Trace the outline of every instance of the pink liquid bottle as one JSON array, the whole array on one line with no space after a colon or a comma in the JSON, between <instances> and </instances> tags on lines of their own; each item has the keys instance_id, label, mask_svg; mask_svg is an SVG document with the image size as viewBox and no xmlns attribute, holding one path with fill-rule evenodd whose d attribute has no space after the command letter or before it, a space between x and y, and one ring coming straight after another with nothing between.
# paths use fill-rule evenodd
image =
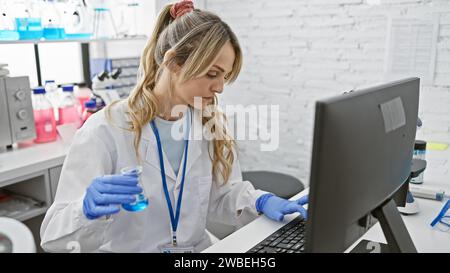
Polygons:
<instances>
[{"instance_id":1,"label":"pink liquid bottle","mask_svg":"<svg viewBox=\"0 0 450 273\"><path fill-rule=\"evenodd\" d=\"M92 91L84 84L79 84L74 90L74 94L75 96L78 100L80 104L81 108L81 113L84 113L85 109L85 103L90 100L91 94L92 96Z\"/></svg>"},{"instance_id":2,"label":"pink liquid bottle","mask_svg":"<svg viewBox=\"0 0 450 273\"><path fill-rule=\"evenodd\" d=\"M57 137L56 124L54 115L54 111L53 107L50 102L45 95L45 91L44 87L38 87L33 89L33 95L32 99L33 111L35 122L36 134L37 136L34 142L39 143L43 143L48 142L55 141Z\"/></svg>"},{"instance_id":3,"label":"pink liquid bottle","mask_svg":"<svg viewBox=\"0 0 450 273\"><path fill-rule=\"evenodd\" d=\"M97 108L96 101L94 100L89 100L84 103L85 109L82 115L82 123L84 124L89 117L93 114L98 111Z\"/></svg>"},{"instance_id":4,"label":"pink liquid bottle","mask_svg":"<svg viewBox=\"0 0 450 273\"><path fill-rule=\"evenodd\" d=\"M80 106L79 108L79 103L73 93L74 88L72 85L62 86L62 94L60 104L58 109L59 113L59 125L73 123L78 129L81 125L81 116L79 112Z\"/></svg>"}]
</instances>

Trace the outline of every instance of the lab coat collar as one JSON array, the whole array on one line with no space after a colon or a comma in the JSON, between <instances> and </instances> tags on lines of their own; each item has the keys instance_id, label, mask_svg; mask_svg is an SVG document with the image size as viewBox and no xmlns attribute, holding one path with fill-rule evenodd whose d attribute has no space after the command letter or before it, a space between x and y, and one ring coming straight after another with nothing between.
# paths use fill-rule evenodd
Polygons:
<instances>
[{"instance_id":1,"label":"lab coat collar","mask_svg":"<svg viewBox=\"0 0 450 273\"><path fill-rule=\"evenodd\" d=\"M203 129L200 111L193 109L193 120L190 132L190 135L188 151L188 160L186 168L186 178L187 179L189 171L200 156L202 152L202 135ZM157 144L156 138L151 127L150 122L147 125L143 127L142 135L142 139L148 143L147 148L145 154L145 161L147 162L159 170L161 170L159 159ZM165 172L166 176L170 177L174 182L176 180L175 189L179 188L181 183L182 173L182 165L179 167L178 178L175 174L166 154L164 152L164 147L163 149L164 162ZM183 159L184 161L184 153L183 155ZM184 164L182 160L181 164Z\"/></svg>"}]
</instances>

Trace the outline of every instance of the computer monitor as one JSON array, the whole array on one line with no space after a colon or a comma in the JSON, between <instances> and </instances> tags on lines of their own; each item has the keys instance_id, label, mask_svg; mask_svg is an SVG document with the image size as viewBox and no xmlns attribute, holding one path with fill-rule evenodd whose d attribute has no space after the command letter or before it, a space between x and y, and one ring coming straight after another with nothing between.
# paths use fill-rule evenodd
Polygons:
<instances>
[{"instance_id":1,"label":"computer monitor","mask_svg":"<svg viewBox=\"0 0 450 273\"><path fill-rule=\"evenodd\" d=\"M380 222L391 252L417 252L393 200L395 194L407 183L410 172L418 117L419 85L419 78L410 78L348 93L327 99L316 101L314 135L310 179L308 218L306 226L306 252L343 252L368 230L368 215L374 215Z\"/></svg>"}]
</instances>

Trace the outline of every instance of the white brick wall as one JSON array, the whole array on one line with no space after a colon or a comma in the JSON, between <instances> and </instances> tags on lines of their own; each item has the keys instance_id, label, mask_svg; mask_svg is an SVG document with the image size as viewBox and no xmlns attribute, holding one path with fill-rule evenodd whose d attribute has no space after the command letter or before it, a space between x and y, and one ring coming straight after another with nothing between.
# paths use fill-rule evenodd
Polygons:
<instances>
[{"instance_id":1,"label":"white brick wall","mask_svg":"<svg viewBox=\"0 0 450 273\"><path fill-rule=\"evenodd\" d=\"M244 52L244 65L241 76L235 84L226 88L223 97L225 103L246 105L255 104L280 104L280 148L272 152L260 152L258 141L241 142L241 165L244 170L259 169L275 170L295 175L304 181L308 180L311 151L314 102L318 98L339 94L345 91L383 81L383 74L388 21L388 15L413 15L419 17L428 12L441 12L435 79L433 86L422 86L419 112L425 126L418 132L418 137L427 140L450 142L450 0L381 0L381 6L369 6L366 0L289 0L285 1L253 0L205 0L206 8L219 14L234 30L238 36Z\"/></svg>"}]
</instances>

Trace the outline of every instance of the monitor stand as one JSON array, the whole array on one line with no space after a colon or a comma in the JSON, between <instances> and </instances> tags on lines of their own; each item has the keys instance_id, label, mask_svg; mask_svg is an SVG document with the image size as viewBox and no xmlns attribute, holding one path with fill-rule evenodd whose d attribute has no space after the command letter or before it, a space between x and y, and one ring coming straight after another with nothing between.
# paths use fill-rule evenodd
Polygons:
<instances>
[{"instance_id":1,"label":"monitor stand","mask_svg":"<svg viewBox=\"0 0 450 273\"><path fill-rule=\"evenodd\" d=\"M349 252L352 253L390 253L389 247L387 244L366 240L362 240Z\"/></svg>"},{"instance_id":2,"label":"monitor stand","mask_svg":"<svg viewBox=\"0 0 450 273\"><path fill-rule=\"evenodd\" d=\"M350 252L352 253L416 253L417 251L405 225L397 208L397 205L393 199L391 199L374 210L372 213L379 221L387 242L387 244L363 240Z\"/></svg>"},{"instance_id":3,"label":"monitor stand","mask_svg":"<svg viewBox=\"0 0 450 273\"><path fill-rule=\"evenodd\" d=\"M423 160L413 159L411 163L411 173L407 180L394 195L394 196L371 212L379 221L387 242L387 244L365 240L363 240L349 252L354 253L417 253L417 251L397 207L404 207L406 204L406 196L409 189L409 182L412 177L416 177L426 169L426 161ZM368 224L366 227L369 228Z\"/></svg>"}]
</instances>

